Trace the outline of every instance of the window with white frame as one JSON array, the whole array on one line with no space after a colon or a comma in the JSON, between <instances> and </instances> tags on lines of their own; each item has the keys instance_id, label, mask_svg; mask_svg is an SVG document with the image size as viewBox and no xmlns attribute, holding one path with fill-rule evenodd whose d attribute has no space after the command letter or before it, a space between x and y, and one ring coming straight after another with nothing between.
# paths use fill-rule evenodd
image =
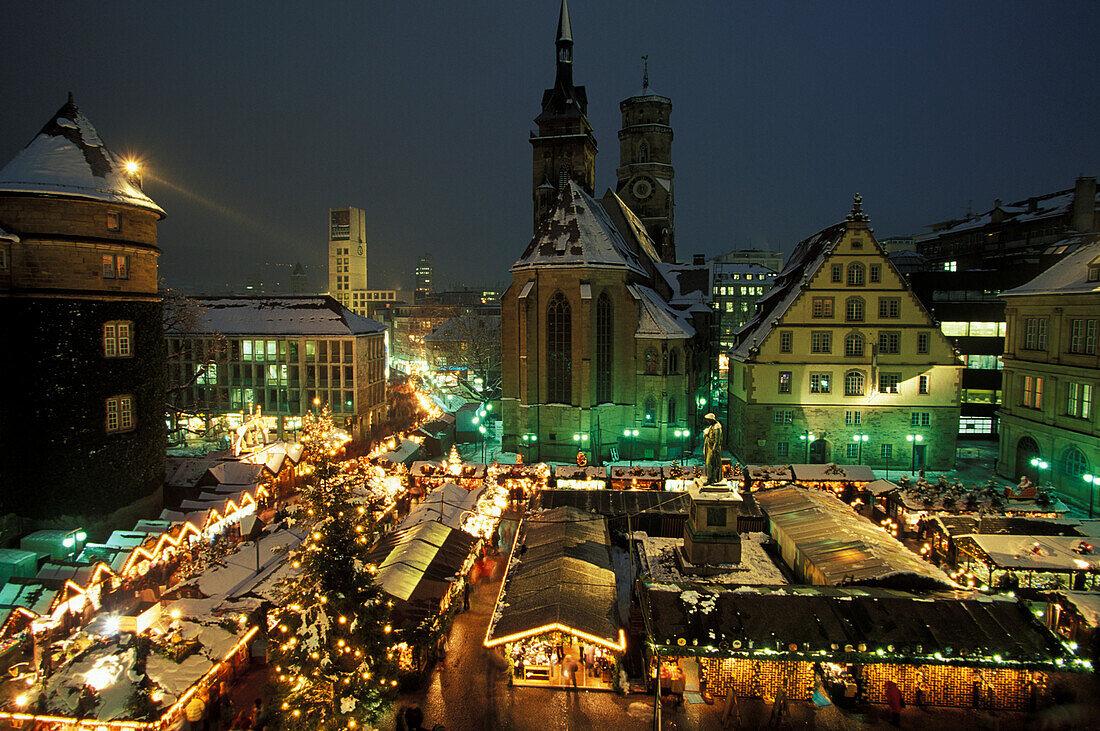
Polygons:
<instances>
[{"instance_id":1,"label":"window with white frame","mask_svg":"<svg viewBox=\"0 0 1100 731\"><path fill-rule=\"evenodd\" d=\"M103 328L103 346L104 356L108 358L127 357L132 357L132 323L128 321L108 321Z\"/></svg>"},{"instance_id":2,"label":"window with white frame","mask_svg":"<svg viewBox=\"0 0 1100 731\"><path fill-rule=\"evenodd\" d=\"M1095 355L1097 352L1097 340L1098 320L1092 319L1087 321L1086 327L1085 346L1084 353Z\"/></svg>"},{"instance_id":3,"label":"window with white frame","mask_svg":"<svg viewBox=\"0 0 1100 731\"><path fill-rule=\"evenodd\" d=\"M1083 419L1089 419L1091 416L1091 408L1093 388L1091 384L1080 383L1076 382L1069 382L1067 392L1067 414L1076 417Z\"/></svg>"},{"instance_id":4,"label":"window with white frame","mask_svg":"<svg viewBox=\"0 0 1100 731\"><path fill-rule=\"evenodd\" d=\"M846 300L845 307L845 320L848 322L862 322L865 317L865 304L863 299L859 297L851 297Z\"/></svg>"},{"instance_id":5,"label":"window with white frame","mask_svg":"<svg viewBox=\"0 0 1100 731\"><path fill-rule=\"evenodd\" d=\"M845 356L852 357L859 357L863 355L864 351L864 339L862 335L858 333L850 333L845 339Z\"/></svg>"},{"instance_id":6,"label":"window with white frame","mask_svg":"<svg viewBox=\"0 0 1100 731\"><path fill-rule=\"evenodd\" d=\"M896 332L879 332L879 345L878 352L881 354L895 354L900 353L900 333Z\"/></svg>"},{"instance_id":7,"label":"window with white frame","mask_svg":"<svg viewBox=\"0 0 1100 731\"><path fill-rule=\"evenodd\" d=\"M813 331L811 334L811 352L816 353L831 353L831 332L827 331Z\"/></svg>"},{"instance_id":8,"label":"window with white frame","mask_svg":"<svg viewBox=\"0 0 1100 731\"><path fill-rule=\"evenodd\" d=\"M879 373L879 393L899 393L900 374L894 373Z\"/></svg>"},{"instance_id":9,"label":"window with white frame","mask_svg":"<svg viewBox=\"0 0 1100 731\"><path fill-rule=\"evenodd\" d=\"M1043 380L1041 377L1029 376L1023 376L1022 401L1022 405L1028 408L1041 409L1042 405L1042 400Z\"/></svg>"},{"instance_id":10,"label":"window with white frame","mask_svg":"<svg viewBox=\"0 0 1100 731\"><path fill-rule=\"evenodd\" d=\"M831 392L831 373L810 373L810 392L817 394L827 394Z\"/></svg>"},{"instance_id":11,"label":"window with white frame","mask_svg":"<svg viewBox=\"0 0 1100 731\"><path fill-rule=\"evenodd\" d=\"M846 455L847 459L857 459L860 445L855 443L848 443L846 446Z\"/></svg>"},{"instance_id":12,"label":"window with white frame","mask_svg":"<svg viewBox=\"0 0 1100 731\"><path fill-rule=\"evenodd\" d=\"M862 415L860 411L856 410L847 410L845 414L845 426L858 426L862 424Z\"/></svg>"},{"instance_id":13,"label":"window with white frame","mask_svg":"<svg viewBox=\"0 0 1100 731\"><path fill-rule=\"evenodd\" d=\"M918 378L918 394L925 395L930 394L930 376L926 375L920 375Z\"/></svg>"},{"instance_id":14,"label":"window with white frame","mask_svg":"<svg viewBox=\"0 0 1100 731\"><path fill-rule=\"evenodd\" d=\"M892 457L892 444L882 444L880 447L880 456L884 459L888 459Z\"/></svg>"},{"instance_id":15,"label":"window with white frame","mask_svg":"<svg viewBox=\"0 0 1100 731\"><path fill-rule=\"evenodd\" d=\"M926 426L930 426L930 412L911 412L911 418L910 425L911 427Z\"/></svg>"},{"instance_id":16,"label":"window with white frame","mask_svg":"<svg viewBox=\"0 0 1100 731\"><path fill-rule=\"evenodd\" d=\"M1030 350L1037 350L1042 351L1046 350L1046 328L1047 322L1045 318L1025 318L1025 339L1024 348Z\"/></svg>"},{"instance_id":17,"label":"window with white frame","mask_svg":"<svg viewBox=\"0 0 1100 731\"><path fill-rule=\"evenodd\" d=\"M864 395L864 387L865 377L863 371L853 370L845 374L845 396L860 396Z\"/></svg>"},{"instance_id":18,"label":"window with white frame","mask_svg":"<svg viewBox=\"0 0 1100 731\"><path fill-rule=\"evenodd\" d=\"M900 298L879 298L879 317L892 319L900 317Z\"/></svg>"},{"instance_id":19,"label":"window with white frame","mask_svg":"<svg viewBox=\"0 0 1100 731\"><path fill-rule=\"evenodd\" d=\"M132 430L134 422L133 415L133 395L121 395L106 399L106 432L112 433Z\"/></svg>"},{"instance_id":20,"label":"window with white frame","mask_svg":"<svg viewBox=\"0 0 1100 731\"><path fill-rule=\"evenodd\" d=\"M1082 319L1071 319L1071 328L1069 348L1069 352L1074 354L1084 353L1086 321Z\"/></svg>"},{"instance_id":21,"label":"window with white frame","mask_svg":"<svg viewBox=\"0 0 1100 731\"><path fill-rule=\"evenodd\" d=\"M788 424L793 423L793 418L794 414L793 410L780 410L774 410L773 419L774 423L779 424Z\"/></svg>"}]
</instances>

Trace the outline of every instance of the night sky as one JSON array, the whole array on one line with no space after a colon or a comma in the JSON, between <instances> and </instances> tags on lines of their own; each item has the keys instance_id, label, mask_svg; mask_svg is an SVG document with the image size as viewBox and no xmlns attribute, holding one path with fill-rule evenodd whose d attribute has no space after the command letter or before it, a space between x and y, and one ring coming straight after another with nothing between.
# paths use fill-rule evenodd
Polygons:
<instances>
[{"instance_id":1,"label":"night sky","mask_svg":"<svg viewBox=\"0 0 1100 731\"><path fill-rule=\"evenodd\" d=\"M408 287L417 254L434 252L439 285L502 283L531 236L530 144L543 89L553 84L558 0L486 2L232 3L33 3L5 12L0 159L5 165L72 93L110 148L146 161L145 189L169 214L160 227L161 275L184 291L212 291L259 276L261 264L324 264L328 208L350 204L367 209L372 288ZM1100 175L1100 45L1100 2L791 3L571 0L575 81L587 87L590 118L598 144L597 193L614 184L618 157L619 101L641 90L641 55L649 54L651 89L673 99L677 247L681 258L749 246L789 251L795 242L844 217L857 190L879 236L918 234L924 225L1006 201L1071 187L1077 174Z\"/></svg>"}]
</instances>

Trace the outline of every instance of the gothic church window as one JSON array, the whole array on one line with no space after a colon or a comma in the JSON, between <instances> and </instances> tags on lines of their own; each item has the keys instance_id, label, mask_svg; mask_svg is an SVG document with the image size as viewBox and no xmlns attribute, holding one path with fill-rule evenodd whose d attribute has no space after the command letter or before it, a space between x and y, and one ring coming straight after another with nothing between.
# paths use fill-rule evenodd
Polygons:
<instances>
[{"instance_id":1,"label":"gothic church window","mask_svg":"<svg viewBox=\"0 0 1100 731\"><path fill-rule=\"evenodd\" d=\"M655 425L656 421L657 403L653 396L647 396L644 406L644 418L646 425Z\"/></svg>"},{"instance_id":2,"label":"gothic church window","mask_svg":"<svg viewBox=\"0 0 1100 731\"><path fill-rule=\"evenodd\" d=\"M642 163L648 162L649 156L648 145L644 142L640 144L638 151L638 161Z\"/></svg>"},{"instance_id":3,"label":"gothic church window","mask_svg":"<svg viewBox=\"0 0 1100 731\"><path fill-rule=\"evenodd\" d=\"M571 307L562 292L557 292L550 299L547 311L547 343L548 399L550 403L571 403Z\"/></svg>"},{"instance_id":4,"label":"gothic church window","mask_svg":"<svg viewBox=\"0 0 1100 731\"><path fill-rule=\"evenodd\" d=\"M611 299L605 291L598 297L596 309L596 351L595 355L596 385L596 404L613 402L612 387L613 359L612 353L613 313Z\"/></svg>"},{"instance_id":5,"label":"gothic church window","mask_svg":"<svg viewBox=\"0 0 1100 731\"><path fill-rule=\"evenodd\" d=\"M657 351L653 348L650 348L645 351L644 357L645 373L648 375L654 375L658 373L659 360Z\"/></svg>"}]
</instances>

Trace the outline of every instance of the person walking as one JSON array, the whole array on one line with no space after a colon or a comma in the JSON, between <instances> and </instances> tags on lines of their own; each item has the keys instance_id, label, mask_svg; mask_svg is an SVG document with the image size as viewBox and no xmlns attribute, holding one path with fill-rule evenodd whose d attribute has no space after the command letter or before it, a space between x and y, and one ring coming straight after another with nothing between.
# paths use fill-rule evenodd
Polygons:
<instances>
[{"instance_id":1,"label":"person walking","mask_svg":"<svg viewBox=\"0 0 1100 731\"><path fill-rule=\"evenodd\" d=\"M904 703L901 692L896 683L892 680L885 681L885 694L891 713L891 718L890 723L895 726L900 726L900 716Z\"/></svg>"},{"instance_id":2,"label":"person walking","mask_svg":"<svg viewBox=\"0 0 1100 731\"><path fill-rule=\"evenodd\" d=\"M577 676L579 669L579 664L574 658L570 658L568 662L565 665L566 670L570 678L573 689L577 687Z\"/></svg>"},{"instance_id":3,"label":"person walking","mask_svg":"<svg viewBox=\"0 0 1100 731\"><path fill-rule=\"evenodd\" d=\"M470 608L470 585L468 581L464 583L463 594L463 611L468 611Z\"/></svg>"}]
</instances>

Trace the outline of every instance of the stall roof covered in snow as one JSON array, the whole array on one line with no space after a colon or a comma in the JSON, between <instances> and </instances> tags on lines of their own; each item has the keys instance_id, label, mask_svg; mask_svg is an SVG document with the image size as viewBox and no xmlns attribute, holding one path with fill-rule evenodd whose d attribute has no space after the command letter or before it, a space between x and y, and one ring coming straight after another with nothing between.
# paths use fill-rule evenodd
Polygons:
<instances>
[{"instance_id":1,"label":"stall roof covered in snow","mask_svg":"<svg viewBox=\"0 0 1100 731\"><path fill-rule=\"evenodd\" d=\"M796 572L806 576L812 583L836 586L853 584L923 588L952 588L956 586L944 572L917 556L895 538L856 512L830 492L792 487L782 487L755 493L754 497L769 519L772 535L779 543L784 559Z\"/></svg>"},{"instance_id":2,"label":"stall roof covered in snow","mask_svg":"<svg viewBox=\"0 0 1100 731\"><path fill-rule=\"evenodd\" d=\"M1061 603L1071 605L1074 609L1091 628L1100 628L1100 594L1093 592L1065 591L1058 591L1053 594L1053 598L1061 600Z\"/></svg>"},{"instance_id":3,"label":"stall roof covered in snow","mask_svg":"<svg viewBox=\"0 0 1100 731\"><path fill-rule=\"evenodd\" d=\"M686 514L689 503L688 494L681 492L669 492L650 490L576 490L560 489L541 491L538 496L540 506L549 509L567 506L613 518L629 515L658 514Z\"/></svg>"},{"instance_id":4,"label":"stall roof covered in snow","mask_svg":"<svg viewBox=\"0 0 1100 731\"><path fill-rule=\"evenodd\" d=\"M1049 535L1076 536L1083 535L1078 529L1079 523L1073 520L1042 518L1034 518L1018 516L962 515L938 515L933 519L942 532L950 536L956 536L970 534L992 534L1044 536Z\"/></svg>"},{"instance_id":5,"label":"stall roof covered in snow","mask_svg":"<svg viewBox=\"0 0 1100 731\"><path fill-rule=\"evenodd\" d=\"M146 195L126 170L124 161L106 147L91 123L75 103L71 96L43 127L36 137L0 171L0 193L34 194L89 199L133 206L150 211L163 218L165 212Z\"/></svg>"},{"instance_id":6,"label":"stall roof covered in snow","mask_svg":"<svg viewBox=\"0 0 1100 731\"><path fill-rule=\"evenodd\" d=\"M419 619L438 612L441 600L457 577L461 575L465 562L478 541L476 537L435 522L428 522L388 533L380 539L370 551L369 562L377 566L376 582L388 594L398 600L395 610L406 618Z\"/></svg>"},{"instance_id":7,"label":"stall roof covered in snow","mask_svg":"<svg viewBox=\"0 0 1100 731\"><path fill-rule=\"evenodd\" d=\"M1079 248L1058 261L1033 279L1018 287L1001 293L1001 297L1009 297L1029 295L1100 292L1100 281L1089 281L1089 273L1090 265L1095 266L1100 255L1100 242L1094 235L1092 242Z\"/></svg>"},{"instance_id":8,"label":"stall roof covered in snow","mask_svg":"<svg viewBox=\"0 0 1100 731\"><path fill-rule=\"evenodd\" d=\"M863 465L815 464L795 464L793 467L795 480L799 482L854 482L870 483L876 479L870 467Z\"/></svg>"},{"instance_id":9,"label":"stall roof covered in snow","mask_svg":"<svg viewBox=\"0 0 1100 731\"><path fill-rule=\"evenodd\" d=\"M769 535L762 533L742 533L740 564L728 566L724 572L707 576L684 575L680 570L681 564L676 555L683 545L683 538L650 537L643 532L634 532L640 564L639 572L642 579L649 582L674 583L683 586L699 584L728 586L749 585L778 585L787 584L788 580L782 569L775 564L762 545L769 540Z\"/></svg>"},{"instance_id":10,"label":"stall roof covered in snow","mask_svg":"<svg viewBox=\"0 0 1100 731\"><path fill-rule=\"evenodd\" d=\"M708 645L723 655L751 656L762 651L809 657L822 649L829 655L848 651L866 656L872 661L890 662L899 655L908 664L916 656L931 664L995 664L995 654L1005 660L1045 665L1070 655L1024 605L1012 599L959 592L944 592L920 598L893 590L786 586L774 590L743 587L732 591L701 587L688 590L649 584L643 593L642 605L651 639L677 653L709 652Z\"/></svg>"},{"instance_id":11,"label":"stall roof covered in snow","mask_svg":"<svg viewBox=\"0 0 1100 731\"><path fill-rule=\"evenodd\" d=\"M462 529L462 515L476 509L477 501L485 488L481 487L469 490L454 483L448 482L430 492L423 501L414 507L400 524L400 528L405 529L427 522L438 522L454 529Z\"/></svg>"},{"instance_id":12,"label":"stall roof covered in snow","mask_svg":"<svg viewBox=\"0 0 1100 731\"><path fill-rule=\"evenodd\" d=\"M1100 570L1100 557L1093 552L1092 540L1074 536L1040 536L985 534L955 535L956 545L962 550L973 552L973 547L991 563L1002 569L1062 572Z\"/></svg>"},{"instance_id":13,"label":"stall roof covered in snow","mask_svg":"<svg viewBox=\"0 0 1100 731\"><path fill-rule=\"evenodd\" d=\"M528 247L510 270L517 271L538 267L599 267L629 269L643 276L647 274L638 255L633 251L601 204L582 190L574 181L570 180L561 193L553 210L539 226Z\"/></svg>"},{"instance_id":14,"label":"stall roof covered in snow","mask_svg":"<svg viewBox=\"0 0 1100 731\"><path fill-rule=\"evenodd\" d=\"M486 637L487 644L498 643L509 636L517 638L537 634L541 629L555 624L581 631L615 645L619 645L616 599L616 581L611 562L609 533L605 521L572 507L564 506L530 516L522 522L493 620Z\"/></svg>"},{"instance_id":15,"label":"stall roof covered in snow","mask_svg":"<svg viewBox=\"0 0 1100 731\"><path fill-rule=\"evenodd\" d=\"M386 329L384 325L354 313L329 296L279 296L193 297L199 308L198 320L193 331L200 333L220 333L228 336L241 335L323 336L342 337L380 333Z\"/></svg>"}]
</instances>

